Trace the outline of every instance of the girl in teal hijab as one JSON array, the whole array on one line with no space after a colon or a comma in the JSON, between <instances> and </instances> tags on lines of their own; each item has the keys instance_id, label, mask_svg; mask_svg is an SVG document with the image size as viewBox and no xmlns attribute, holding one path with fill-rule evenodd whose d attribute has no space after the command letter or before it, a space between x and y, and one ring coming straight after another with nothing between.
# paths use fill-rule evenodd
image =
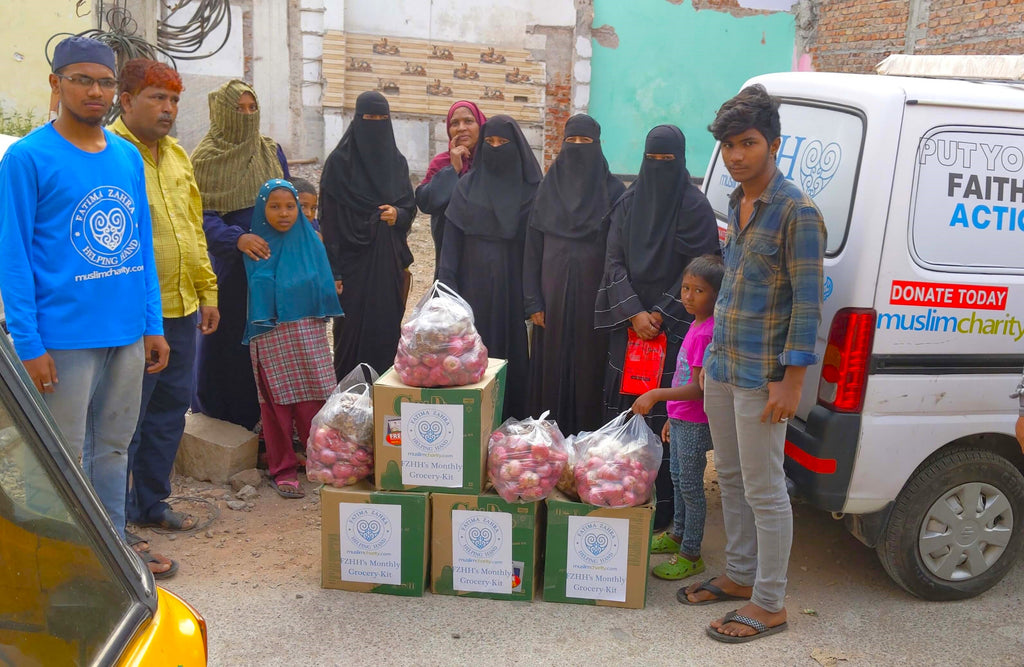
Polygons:
<instances>
[{"instance_id":1,"label":"girl in teal hijab","mask_svg":"<svg viewBox=\"0 0 1024 667\"><path fill-rule=\"evenodd\" d=\"M246 256L244 260L248 284L248 312L244 343L248 344L259 395L263 431L271 480L280 495L288 499L304 496L297 474L298 461L292 445L292 429L297 428L302 443L308 440L311 421L336 385L326 329L327 318L343 315L325 248L309 221L302 212L295 187L283 179L271 179L263 185L256 199L250 231L266 240L270 250L269 258L256 260Z\"/></svg>"}]
</instances>

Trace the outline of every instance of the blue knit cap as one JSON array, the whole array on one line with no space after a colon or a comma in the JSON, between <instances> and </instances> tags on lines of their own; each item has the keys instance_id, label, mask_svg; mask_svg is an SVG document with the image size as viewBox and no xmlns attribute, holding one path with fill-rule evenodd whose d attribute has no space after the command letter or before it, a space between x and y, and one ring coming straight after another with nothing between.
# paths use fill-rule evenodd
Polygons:
<instances>
[{"instance_id":1,"label":"blue knit cap","mask_svg":"<svg viewBox=\"0 0 1024 667\"><path fill-rule=\"evenodd\" d=\"M57 72L65 66L78 63L90 63L102 65L108 67L112 72L116 72L116 62L114 53L110 47L99 41L91 38L76 36L72 36L63 40L56 46L52 63L52 71Z\"/></svg>"}]
</instances>

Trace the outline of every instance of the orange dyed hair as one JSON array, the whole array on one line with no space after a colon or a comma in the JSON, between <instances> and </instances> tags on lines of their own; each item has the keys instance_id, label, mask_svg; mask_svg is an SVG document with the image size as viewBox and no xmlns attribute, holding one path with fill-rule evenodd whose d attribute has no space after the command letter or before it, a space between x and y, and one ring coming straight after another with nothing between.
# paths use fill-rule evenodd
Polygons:
<instances>
[{"instance_id":1,"label":"orange dyed hair","mask_svg":"<svg viewBox=\"0 0 1024 667\"><path fill-rule=\"evenodd\" d=\"M179 94L183 89L182 81L178 72L167 64L152 60L141 58L129 60L122 68L119 77L119 93L127 92L134 95L149 87L163 88Z\"/></svg>"}]
</instances>

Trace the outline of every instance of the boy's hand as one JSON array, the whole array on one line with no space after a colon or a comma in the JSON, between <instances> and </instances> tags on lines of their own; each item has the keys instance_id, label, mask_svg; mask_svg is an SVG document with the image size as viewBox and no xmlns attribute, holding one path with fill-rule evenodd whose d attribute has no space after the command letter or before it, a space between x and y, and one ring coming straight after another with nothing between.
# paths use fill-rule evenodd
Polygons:
<instances>
[{"instance_id":1,"label":"boy's hand","mask_svg":"<svg viewBox=\"0 0 1024 667\"><path fill-rule=\"evenodd\" d=\"M144 346L146 362L146 374L153 374L158 373L166 368L169 358L170 348L163 335L146 335L144 338Z\"/></svg>"},{"instance_id":2,"label":"boy's hand","mask_svg":"<svg viewBox=\"0 0 1024 667\"><path fill-rule=\"evenodd\" d=\"M654 405L658 402L655 389L644 393L635 400L632 406L633 413L641 415L646 415L653 409Z\"/></svg>"},{"instance_id":3,"label":"boy's hand","mask_svg":"<svg viewBox=\"0 0 1024 667\"><path fill-rule=\"evenodd\" d=\"M245 233L240 236L236 244L237 249L256 261L270 258L270 248L266 241L261 237L252 233Z\"/></svg>"},{"instance_id":4,"label":"boy's hand","mask_svg":"<svg viewBox=\"0 0 1024 667\"><path fill-rule=\"evenodd\" d=\"M48 352L38 357L24 361L23 364L28 374L32 380L37 390L41 393L53 393L55 389L54 385L58 383L57 373L54 360Z\"/></svg>"},{"instance_id":5,"label":"boy's hand","mask_svg":"<svg viewBox=\"0 0 1024 667\"><path fill-rule=\"evenodd\" d=\"M787 366L783 380L768 383L768 400L765 408L761 416L761 422L773 424L786 422L795 415L801 395L803 380L806 373L807 367Z\"/></svg>"},{"instance_id":6,"label":"boy's hand","mask_svg":"<svg viewBox=\"0 0 1024 667\"><path fill-rule=\"evenodd\" d=\"M670 424L667 419L662 428L661 433L661 437L663 442L668 443L670 442Z\"/></svg>"}]
</instances>

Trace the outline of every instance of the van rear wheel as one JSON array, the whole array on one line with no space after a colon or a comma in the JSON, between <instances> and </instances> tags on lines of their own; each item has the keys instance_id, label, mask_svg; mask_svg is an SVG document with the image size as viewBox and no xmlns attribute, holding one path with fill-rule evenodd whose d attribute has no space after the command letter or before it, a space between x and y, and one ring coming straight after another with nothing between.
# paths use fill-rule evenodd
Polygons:
<instances>
[{"instance_id":1,"label":"van rear wheel","mask_svg":"<svg viewBox=\"0 0 1024 667\"><path fill-rule=\"evenodd\" d=\"M1002 578L1018 558L1024 546L1024 476L1006 459L985 450L955 450L938 455L917 472L900 493L876 550L885 569L895 582L912 594L927 600L952 600L969 598L988 590Z\"/></svg>"}]
</instances>

